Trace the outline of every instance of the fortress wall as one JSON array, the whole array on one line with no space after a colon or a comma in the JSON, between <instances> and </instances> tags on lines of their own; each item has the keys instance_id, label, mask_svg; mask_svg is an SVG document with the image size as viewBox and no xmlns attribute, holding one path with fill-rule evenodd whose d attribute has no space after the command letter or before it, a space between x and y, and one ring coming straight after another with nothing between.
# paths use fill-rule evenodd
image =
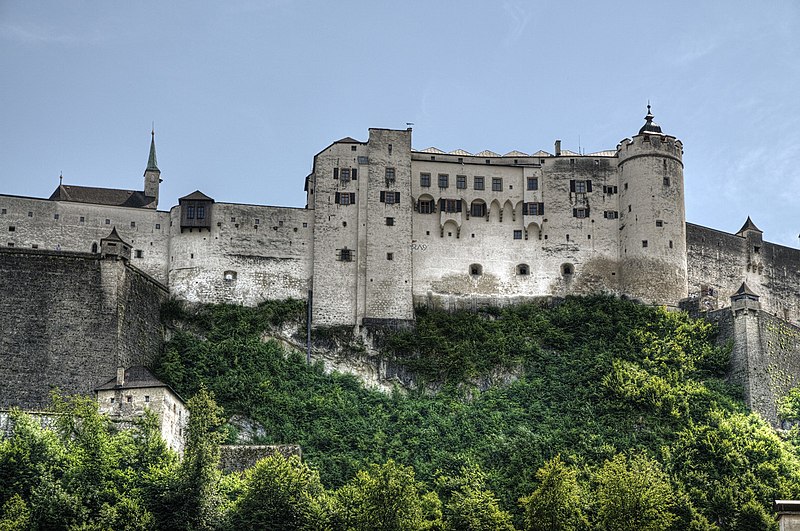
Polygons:
<instances>
[{"instance_id":1,"label":"fortress wall","mask_svg":"<svg viewBox=\"0 0 800 531\"><path fill-rule=\"evenodd\" d=\"M180 230L180 207L173 207L171 214L171 236L169 256L169 289L176 297L194 302L217 303L223 302L254 305L266 299L306 298L311 276L311 237L313 230L313 222L310 211L303 209L221 203L215 203L212 208L211 230ZM225 272L233 272L235 278L226 279Z\"/></svg>"},{"instance_id":2,"label":"fortress wall","mask_svg":"<svg viewBox=\"0 0 800 531\"><path fill-rule=\"evenodd\" d=\"M800 250L761 241L760 235L750 233L751 239L696 225L687 222L687 249L689 281L689 293L701 297L707 309L730 306L730 296L745 282L760 298L761 308L769 313L795 323L800 322ZM714 291L708 296L708 288Z\"/></svg>"},{"instance_id":3,"label":"fortress wall","mask_svg":"<svg viewBox=\"0 0 800 531\"><path fill-rule=\"evenodd\" d=\"M413 171L415 199L433 197L437 205L440 198L461 199L464 204L463 213L415 213L413 231L414 295L417 302L441 297L446 300L466 296L479 299L496 298L498 302L523 297L606 291L615 292L617 288L618 219L605 219L604 210L618 211L618 195L604 193L603 185L618 186L613 158L606 157L566 157L546 158L544 166L530 167L415 161ZM544 203L545 215L523 215L522 202ZM592 181L592 191L582 194L569 191L572 179ZM487 217L469 216L469 205L476 200L487 203ZM437 177L441 172L449 174L449 189L439 189ZM589 218L574 218L573 208L589 206ZM420 173L431 173L431 188L420 187ZM467 175L467 189L456 188L456 173ZM538 190L527 191L527 177L538 177ZM475 175L484 176L485 190L474 190ZM502 178L503 191L492 191L492 177ZM470 264L481 264L483 272L479 277L470 274ZM518 267L523 263L531 269L528 275L518 275ZM570 264L573 274L562 275L563 264Z\"/></svg>"},{"instance_id":4,"label":"fortress wall","mask_svg":"<svg viewBox=\"0 0 800 531\"><path fill-rule=\"evenodd\" d=\"M47 406L50 388L58 388L66 394L90 394L94 388L113 377L119 363L144 364L156 354L161 338L158 303L166 294L164 288L151 281L145 281L139 272L116 260L100 260L98 255L24 249L0 249L0 345L0 378L4 388L0 396L0 407L20 406L31 410ZM129 324L133 329L123 331Z\"/></svg>"},{"instance_id":5,"label":"fortress wall","mask_svg":"<svg viewBox=\"0 0 800 531\"><path fill-rule=\"evenodd\" d=\"M147 209L107 206L4 195L0 195L0 229L5 239L0 241L0 246L7 247L11 244L16 248L32 248L81 252L91 252L93 242L99 246L100 239L109 235L112 227L116 227L120 237L132 246L132 263L162 283L167 283L167 257L169 242L169 213ZM141 258L137 257L136 251L141 251Z\"/></svg>"}]
</instances>

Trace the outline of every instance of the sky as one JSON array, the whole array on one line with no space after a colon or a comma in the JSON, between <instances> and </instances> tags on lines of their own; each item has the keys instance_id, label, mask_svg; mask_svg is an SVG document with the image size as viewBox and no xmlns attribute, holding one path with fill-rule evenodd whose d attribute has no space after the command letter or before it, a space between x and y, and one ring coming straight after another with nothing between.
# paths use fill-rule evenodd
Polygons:
<instances>
[{"instance_id":1,"label":"sky","mask_svg":"<svg viewBox=\"0 0 800 531\"><path fill-rule=\"evenodd\" d=\"M800 123L800 1L759 0L641 2L637 1L379 1L227 0L223 2L179 1L0 0L0 193L38 197L49 197L63 173L64 183L141 190L153 123L162 179L160 209L167 209L197 188L218 201L304 207L304 179L311 169L314 155L334 141L347 136L366 141L369 127L402 128L413 122L412 147L494 152L553 150L554 141L561 138L563 148L587 153L616 147L620 140L638 133L649 100L658 125L683 141L687 221L735 233L750 215L767 240L796 248L800 243Z\"/></svg>"}]
</instances>

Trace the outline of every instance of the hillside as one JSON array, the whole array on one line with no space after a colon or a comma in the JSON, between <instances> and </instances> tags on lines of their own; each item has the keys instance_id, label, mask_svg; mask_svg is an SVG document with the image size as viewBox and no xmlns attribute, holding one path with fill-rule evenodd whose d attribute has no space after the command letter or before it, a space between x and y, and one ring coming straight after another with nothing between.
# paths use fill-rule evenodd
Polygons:
<instances>
[{"instance_id":1,"label":"hillside","mask_svg":"<svg viewBox=\"0 0 800 531\"><path fill-rule=\"evenodd\" d=\"M164 314L175 331L156 367L156 374L187 398L204 386L212 391L228 416L235 413L247 416L265 428L254 442L301 444L307 464L318 470L323 485L332 489L350 483L359 471L389 460L412 467L417 479L446 498L442 485L465 470L476 470L520 527L536 508L536 496L521 505L519 500L548 486L548 477L575 477L575 503L594 527L608 524L608 477L649 477L661 483L673 527L739 529L768 526L771 500L800 496L800 463L793 443L781 439L766 423L746 410L738 391L723 380L729 350L715 346L712 326L680 314L606 297L571 298L553 307L525 305L477 314L419 312L417 330L381 336L382 355L415 374L419 389L437 388L438 392L383 393L367 390L352 376L324 373L320 365L308 367L300 353L285 353L278 343L261 339L305 315L302 303L269 303L256 308L210 306L188 312L172 304ZM504 383L481 391L475 383L497 374ZM319 339L342 333L341 329L318 332Z\"/></svg>"}]
</instances>

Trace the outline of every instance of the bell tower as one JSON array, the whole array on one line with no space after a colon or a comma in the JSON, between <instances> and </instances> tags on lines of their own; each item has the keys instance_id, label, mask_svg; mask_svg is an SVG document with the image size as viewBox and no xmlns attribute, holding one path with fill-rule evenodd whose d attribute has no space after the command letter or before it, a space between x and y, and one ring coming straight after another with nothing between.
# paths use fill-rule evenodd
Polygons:
<instances>
[{"instance_id":1,"label":"bell tower","mask_svg":"<svg viewBox=\"0 0 800 531\"><path fill-rule=\"evenodd\" d=\"M159 186L162 181L160 177L161 173L157 166L156 151L154 139L154 128L151 131L151 142L148 163L144 175L144 193L146 197L151 197L155 198L153 202L146 206L154 209L158 207Z\"/></svg>"}]
</instances>

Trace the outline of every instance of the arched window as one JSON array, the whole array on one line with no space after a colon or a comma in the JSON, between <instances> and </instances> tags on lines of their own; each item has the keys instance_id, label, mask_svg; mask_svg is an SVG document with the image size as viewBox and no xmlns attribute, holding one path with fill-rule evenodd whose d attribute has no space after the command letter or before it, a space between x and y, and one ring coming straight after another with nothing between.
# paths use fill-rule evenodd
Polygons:
<instances>
[{"instance_id":1,"label":"arched window","mask_svg":"<svg viewBox=\"0 0 800 531\"><path fill-rule=\"evenodd\" d=\"M516 269L517 275L528 275L530 274L530 270L528 265L526 264L519 264Z\"/></svg>"},{"instance_id":2,"label":"arched window","mask_svg":"<svg viewBox=\"0 0 800 531\"><path fill-rule=\"evenodd\" d=\"M475 277L483 275L482 274L482 266L479 264L471 264L469 267L469 272L471 276L475 276Z\"/></svg>"},{"instance_id":3,"label":"arched window","mask_svg":"<svg viewBox=\"0 0 800 531\"><path fill-rule=\"evenodd\" d=\"M98 251L98 246L97 242L93 242L92 245L91 249L91 253L97 253Z\"/></svg>"},{"instance_id":4,"label":"arched window","mask_svg":"<svg viewBox=\"0 0 800 531\"><path fill-rule=\"evenodd\" d=\"M561 265L561 274L566 277L566 276L570 276L574 274L574 266L569 263L565 263Z\"/></svg>"},{"instance_id":5,"label":"arched window","mask_svg":"<svg viewBox=\"0 0 800 531\"><path fill-rule=\"evenodd\" d=\"M223 277L226 282L232 282L236 280L237 278L237 272L235 271L229 270L224 272Z\"/></svg>"}]
</instances>

